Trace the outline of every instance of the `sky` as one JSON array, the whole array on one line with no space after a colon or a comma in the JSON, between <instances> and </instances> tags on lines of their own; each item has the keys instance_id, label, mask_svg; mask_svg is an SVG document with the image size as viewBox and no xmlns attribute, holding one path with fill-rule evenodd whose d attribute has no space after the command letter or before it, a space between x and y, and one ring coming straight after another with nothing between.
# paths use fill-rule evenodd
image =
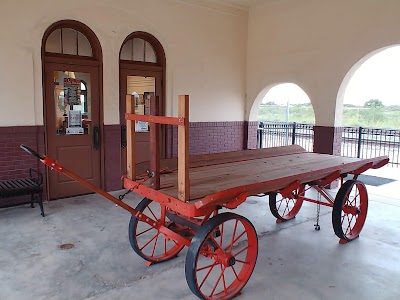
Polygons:
<instances>
[{"instance_id":1,"label":"sky","mask_svg":"<svg viewBox=\"0 0 400 300\"><path fill-rule=\"evenodd\" d=\"M400 46L396 46L388 49L384 50L373 56L361 65L356 71L350 80L344 95L344 103L362 106L367 101L371 99L378 99L382 101L385 106L392 105L400 105ZM276 86L269 91L263 100L263 103L272 101L281 105L286 105L288 101L292 104L311 102L306 93L297 85L290 83L284 83Z\"/></svg>"},{"instance_id":2,"label":"sky","mask_svg":"<svg viewBox=\"0 0 400 300\"><path fill-rule=\"evenodd\" d=\"M382 101L384 105L400 105L400 46L396 46L385 50L373 56L360 66L351 79L344 95L344 103L347 104L363 105L367 101L371 99L378 99Z\"/></svg>"},{"instance_id":3,"label":"sky","mask_svg":"<svg viewBox=\"0 0 400 300\"><path fill-rule=\"evenodd\" d=\"M270 89L262 101L264 103L269 102L273 102L279 105L287 105L287 101L291 104L308 103L311 101L310 100L306 93L297 85L292 83L283 83L285 84L280 84Z\"/></svg>"}]
</instances>

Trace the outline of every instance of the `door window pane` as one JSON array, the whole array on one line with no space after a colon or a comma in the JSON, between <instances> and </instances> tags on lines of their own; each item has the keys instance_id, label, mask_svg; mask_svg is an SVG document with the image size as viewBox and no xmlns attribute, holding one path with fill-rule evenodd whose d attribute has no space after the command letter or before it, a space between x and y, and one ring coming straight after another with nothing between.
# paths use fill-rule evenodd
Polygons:
<instances>
[{"instance_id":1,"label":"door window pane","mask_svg":"<svg viewBox=\"0 0 400 300\"><path fill-rule=\"evenodd\" d=\"M132 40L133 46L133 61L139 61L143 62L144 60L144 54L145 56L144 47L145 41L142 39L135 38Z\"/></svg>"},{"instance_id":2,"label":"door window pane","mask_svg":"<svg viewBox=\"0 0 400 300\"><path fill-rule=\"evenodd\" d=\"M77 50L78 52L78 38L77 31L69 28L63 28L62 31L62 46L63 54L78 55Z\"/></svg>"},{"instance_id":3,"label":"door window pane","mask_svg":"<svg viewBox=\"0 0 400 300\"><path fill-rule=\"evenodd\" d=\"M61 29L57 29L51 33L47 39L45 47L45 51L47 52L56 53L62 53L61 38Z\"/></svg>"},{"instance_id":4,"label":"door window pane","mask_svg":"<svg viewBox=\"0 0 400 300\"><path fill-rule=\"evenodd\" d=\"M81 56L85 56L92 57L93 55L91 46L89 40L80 32L78 32L78 55Z\"/></svg>"},{"instance_id":5,"label":"door window pane","mask_svg":"<svg viewBox=\"0 0 400 300\"><path fill-rule=\"evenodd\" d=\"M56 135L90 134L91 130L91 103L90 74L70 71L54 71L54 89L56 129Z\"/></svg>"},{"instance_id":6,"label":"door window pane","mask_svg":"<svg viewBox=\"0 0 400 300\"><path fill-rule=\"evenodd\" d=\"M145 42L145 62L157 63L155 62L157 62L156 55L156 54L152 46L149 42Z\"/></svg>"},{"instance_id":7,"label":"door window pane","mask_svg":"<svg viewBox=\"0 0 400 300\"><path fill-rule=\"evenodd\" d=\"M135 99L135 113L142 115L150 115L150 97L155 94L155 77L131 76L127 76L127 93L130 95L134 95ZM149 132L149 127L147 122L142 122L138 121L140 122L136 122L136 132Z\"/></svg>"},{"instance_id":8,"label":"door window pane","mask_svg":"<svg viewBox=\"0 0 400 300\"><path fill-rule=\"evenodd\" d=\"M133 60L133 44L132 40L128 40L123 46L121 50L120 57L120 59L125 60Z\"/></svg>"}]
</instances>

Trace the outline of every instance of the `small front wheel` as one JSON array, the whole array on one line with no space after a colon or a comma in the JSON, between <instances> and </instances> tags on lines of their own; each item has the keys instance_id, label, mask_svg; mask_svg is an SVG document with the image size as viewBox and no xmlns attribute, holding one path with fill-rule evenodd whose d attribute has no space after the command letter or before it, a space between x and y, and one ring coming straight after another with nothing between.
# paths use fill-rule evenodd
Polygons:
<instances>
[{"instance_id":1,"label":"small front wheel","mask_svg":"<svg viewBox=\"0 0 400 300\"><path fill-rule=\"evenodd\" d=\"M173 240L170 239L159 231L158 229L152 227L145 222L139 220L132 214L129 226L129 237L130 243L133 249L139 256L152 263L159 263L173 258L183 249L184 245L179 244ZM158 203L146 198L145 198L137 205L136 210L137 210L156 220L162 225L175 230L178 225L170 221L167 217L167 208Z\"/></svg>"},{"instance_id":2,"label":"small front wheel","mask_svg":"<svg viewBox=\"0 0 400 300\"><path fill-rule=\"evenodd\" d=\"M305 186L303 183L299 188L295 190L291 193L290 197L285 197L280 194L274 193L269 195L269 205L271 213L277 218L277 222L284 222L292 219L296 216L300 209L303 203L303 199L305 192Z\"/></svg>"},{"instance_id":3,"label":"small front wheel","mask_svg":"<svg viewBox=\"0 0 400 300\"><path fill-rule=\"evenodd\" d=\"M256 263L258 252L258 240L256 232L250 221L243 217L233 213L223 213L212 218L202 225L196 233L191 242L186 259L185 268L186 280L192 292L201 299L231 299L239 294L249 279L254 269Z\"/></svg>"},{"instance_id":4,"label":"small front wheel","mask_svg":"<svg viewBox=\"0 0 400 300\"><path fill-rule=\"evenodd\" d=\"M362 229L366 219L368 207L368 194L365 185L360 181L351 179L345 182L339 190L334 202L332 214L332 223L335 234L341 239L341 242L348 242L358 237Z\"/></svg>"}]
</instances>

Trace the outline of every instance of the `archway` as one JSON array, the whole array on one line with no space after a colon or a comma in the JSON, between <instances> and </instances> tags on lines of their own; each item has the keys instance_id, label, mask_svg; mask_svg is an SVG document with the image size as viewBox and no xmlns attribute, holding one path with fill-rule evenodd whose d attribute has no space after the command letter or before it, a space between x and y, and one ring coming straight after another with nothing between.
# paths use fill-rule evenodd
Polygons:
<instances>
[{"instance_id":1,"label":"archway","mask_svg":"<svg viewBox=\"0 0 400 300\"><path fill-rule=\"evenodd\" d=\"M266 87L260 94L253 105L251 112L251 118L256 116L259 123L258 135L257 137L258 143L258 147L262 148L280 146L292 144L299 144L311 152L313 147L313 125L315 122L315 117L313 108L310 99L304 91L297 85L293 83L282 83Z\"/></svg>"},{"instance_id":2,"label":"archway","mask_svg":"<svg viewBox=\"0 0 400 300\"><path fill-rule=\"evenodd\" d=\"M400 89L397 81L400 76L400 45L394 45L387 47L381 48L371 52L356 62L346 75L341 84L337 99L337 110L343 125L341 129L341 154L345 156L365 158L380 156L388 156L390 160L388 166L398 167L400 163L400 121L398 117L400 113Z\"/></svg>"},{"instance_id":3,"label":"archway","mask_svg":"<svg viewBox=\"0 0 400 300\"><path fill-rule=\"evenodd\" d=\"M102 187L102 169L101 140L100 136L102 131L102 53L100 44L96 36L91 29L81 22L70 20L64 20L55 23L48 28L44 34L42 41L42 60L44 84L44 114L46 138L46 151L49 156L61 161L66 166L96 186ZM47 172L47 187L49 199L53 199L79 195L89 193L89 190L66 177L55 172Z\"/></svg>"},{"instance_id":4,"label":"archway","mask_svg":"<svg viewBox=\"0 0 400 300\"><path fill-rule=\"evenodd\" d=\"M377 128L400 128L400 121L398 117L400 110L400 88L398 84L398 79L400 76L400 46L386 47L370 53L364 57L353 66L344 79L339 90L338 101L343 108L343 125L348 126L361 126Z\"/></svg>"},{"instance_id":5,"label":"archway","mask_svg":"<svg viewBox=\"0 0 400 300\"><path fill-rule=\"evenodd\" d=\"M315 123L315 118L313 108L309 97L298 85L291 83L282 83L270 88L263 98L259 106L257 121L284 122L293 122L313 124Z\"/></svg>"}]
</instances>

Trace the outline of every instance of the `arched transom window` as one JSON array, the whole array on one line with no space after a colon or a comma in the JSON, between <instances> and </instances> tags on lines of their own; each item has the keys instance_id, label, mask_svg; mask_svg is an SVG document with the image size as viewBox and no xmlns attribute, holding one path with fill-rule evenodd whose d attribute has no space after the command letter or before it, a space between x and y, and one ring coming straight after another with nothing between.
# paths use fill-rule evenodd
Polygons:
<instances>
[{"instance_id":1,"label":"arched transom window","mask_svg":"<svg viewBox=\"0 0 400 300\"><path fill-rule=\"evenodd\" d=\"M158 63L156 53L152 45L147 41L143 39L139 38L132 38L125 41L121 49L120 56L120 60L125 60L139 62L154 63Z\"/></svg>"},{"instance_id":2,"label":"arched transom window","mask_svg":"<svg viewBox=\"0 0 400 300\"><path fill-rule=\"evenodd\" d=\"M91 45L88 39L84 34L77 30L70 28L60 28L53 31L48 37L46 41L45 48L45 52L50 53L64 54L71 55L93 57L93 53Z\"/></svg>"}]
</instances>

